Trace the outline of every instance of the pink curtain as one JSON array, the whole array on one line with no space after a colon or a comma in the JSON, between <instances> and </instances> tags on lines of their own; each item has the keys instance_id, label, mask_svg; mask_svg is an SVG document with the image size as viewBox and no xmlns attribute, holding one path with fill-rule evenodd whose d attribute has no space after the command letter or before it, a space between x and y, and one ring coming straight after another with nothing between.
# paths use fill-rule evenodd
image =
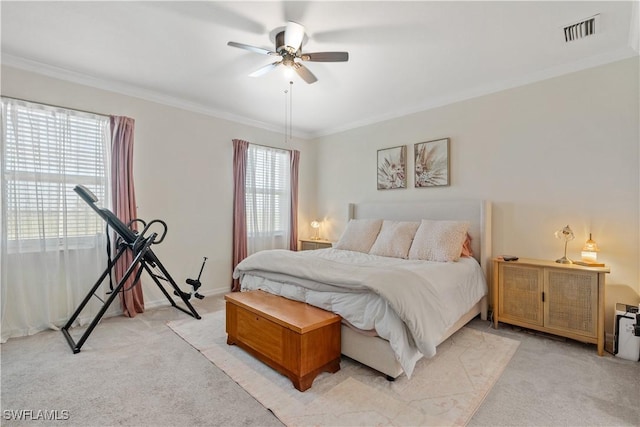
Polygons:
<instances>
[{"instance_id":1,"label":"pink curtain","mask_svg":"<svg viewBox=\"0 0 640 427\"><path fill-rule=\"evenodd\" d=\"M135 121L131 118L119 116L111 116L110 120L112 140L112 163L111 170L113 211L118 218L126 224L137 217L137 213L133 179L133 150ZM135 317L137 313L144 313L144 303L142 287L140 282L132 288L135 272L124 285L125 291L119 295L124 316ZM131 251L126 251L116 264L114 268L115 281L118 282L124 275L127 269L133 260L134 256ZM135 223L132 228L137 229Z\"/></svg>"},{"instance_id":2,"label":"pink curtain","mask_svg":"<svg viewBox=\"0 0 640 427\"><path fill-rule=\"evenodd\" d=\"M247 233L245 203L245 185L246 167L248 152L249 142L237 139L233 139L233 149L234 153L233 158L234 192L233 209L233 242L232 271L247 255ZM238 279L233 279L230 289L234 292L240 291L240 283Z\"/></svg>"},{"instance_id":3,"label":"pink curtain","mask_svg":"<svg viewBox=\"0 0 640 427\"><path fill-rule=\"evenodd\" d=\"M291 190L291 199L290 222L290 239L289 246L290 250L295 251L297 250L298 234L297 232L298 228L297 214L298 208L298 175L300 152L297 150L291 150L290 155L290 168Z\"/></svg>"}]
</instances>

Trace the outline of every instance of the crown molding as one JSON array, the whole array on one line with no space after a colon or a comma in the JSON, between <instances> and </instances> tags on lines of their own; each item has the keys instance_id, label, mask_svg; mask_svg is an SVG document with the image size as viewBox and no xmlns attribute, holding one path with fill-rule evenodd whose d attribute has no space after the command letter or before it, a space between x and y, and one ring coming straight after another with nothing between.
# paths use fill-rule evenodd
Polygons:
<instances>
[{"instance_id":1,"label":"crown molding","mask_svg":"<svg viewBox=\"0 0 640 427\"><path fill-rule=\"evenodd\" d=\"M395 110L391 113L376 116L316 132L306 132L294 131L293 136L307 140L323 137L433 109L455 103L530 84L637 56L638 52L631 44L632 38L630 34L630 45L608 53L587 58L567 64L547 69L518 78L478 87L441 97L430 99L426 102L402 109ZM111 81L32 60L3 52L2 57L2 64L54 78L125 95L169 106L277 133L283 132L281 127L214 109L207 106L121 82Z\"/></svg>"},{"instance_id":2,"label":"crown molding","mask_svg":"<svg viewBox=\"0 0 640 427\"><path fill-rule=\"evenodd\" d=\"M94 76L43 63L23 57L2 52L1 63L5 65L15 68L74 83L137 98L144 100L193 112L277 133L282 133L282 127L217 110L202 104L196 103L177 97L169 96L160 92L144 89L137 86L121 82L99 78ZM312 136L306 133L293 131L293 136L304 139L308 139Z\"/></svg>"},{"instance_id":3,"label":"crown molding","mask_svg":"<svg viewBox=\"0 0 640 427\"><path fill-rule=\"evenodd\" d=\"M542 81L572 73L638 56L638 52L630 46L618 49L614 51L576 61L556 67L550 68L526 75L516 79L507 80L474 88L445 96L430 99L426 102L403 109L395 110L391 113L369 118L326 130L322 132L312 134L312 138L317 138L343 132L365 126L402 117L490 94L499 92Z\"/></svg>"}]
</instances>

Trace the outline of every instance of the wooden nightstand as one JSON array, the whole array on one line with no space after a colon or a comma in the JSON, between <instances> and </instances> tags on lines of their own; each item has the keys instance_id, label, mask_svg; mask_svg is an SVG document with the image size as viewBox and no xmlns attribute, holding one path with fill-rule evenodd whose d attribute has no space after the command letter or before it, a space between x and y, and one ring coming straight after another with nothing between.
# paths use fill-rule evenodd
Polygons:
<instances>
[{"instance_id":1,"label":"wooden nightstand","mask_svg":"<svg viewBox=\"0 0 640 427\"><path fill-rule=\"evenodd\" d=\"M332 248L332 241L323 240L305 239L300 239L300 251L307 250L311 250L328 248Z\"/></svg>"},{"instance_id":2,"label":"wooden nightstand","mask_svg":"<svg viewBox=\"0 0 640 427\"><path fill-rule=\"evenodd\" d=\"M611 271L606 267L586 267L573 264L562 264L551 261L524 259L509 261L493 259L493 308L494 325L497 329L499 321L527 328L562 336L584 342L597 344L598 355L602 356L604 349L604 306L605 274Z\"/></svg>"}]
</instances>

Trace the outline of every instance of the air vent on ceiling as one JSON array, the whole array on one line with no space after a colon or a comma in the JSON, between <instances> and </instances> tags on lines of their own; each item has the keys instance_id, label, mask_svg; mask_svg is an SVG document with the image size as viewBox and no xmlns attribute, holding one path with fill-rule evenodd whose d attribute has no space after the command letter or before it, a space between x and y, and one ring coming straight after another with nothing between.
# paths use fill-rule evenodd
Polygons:
<instances>
[{"instance_id":1,"label":"air vent on ceiling","mask_svg":"<svg viewBox=\"0 0 640 427\"><path fill-rule=\"evenodd\" d=\"M570 25L564 27L564 32L565 42L569 42L584 38L592 35L596 33L599 28L599 14L580 21Z\"/></svg>"}]
</instances>

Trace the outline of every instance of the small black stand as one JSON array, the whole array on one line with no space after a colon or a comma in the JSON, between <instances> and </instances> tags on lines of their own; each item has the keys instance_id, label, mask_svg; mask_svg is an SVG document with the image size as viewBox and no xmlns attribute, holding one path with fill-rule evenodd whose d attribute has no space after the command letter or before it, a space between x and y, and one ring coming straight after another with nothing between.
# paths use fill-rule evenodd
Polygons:
<instances>
[{"instance_id":1,"label":"small black stand","mask_svg":"<svg viewBox=\"0 0 640 427\"><path fill-rule=\"evenodd\" d=\"M134 231L123 223L110 211L106 209L101 209L96 206L97 198L85 187L78 185L74 189L109 225L119 235L118 251L114 259L110 261L108 266L94 285L71 317L61 330L74 353L80 353L81 348L118 294L123 290L125 284L131 275L139 268L132 286L136 286L143 269L146 270L168 300L172 306L198 319L202 318L190 303L168 272L151 249L151 245L161 243L167 232L166 224L160 220L155 220L147 224L138 219L133 221L142 222L145 226L144 230L139 234ZM99 297L95 293L120 257L128 250L132 251L134 258L122 278L112 290L105 302ZM94 318L85 332L77 342L71 336L68 330L90 300L93 295L103 302L103 306ZM158 279L159 278L168 282L189 310L179 307ZM160 239L156 240L159 235L155 232L145 236L150 227L153 223L161 223L164 227L164 231ZM156 267L161 271L163 276L156 275L149 266Z\"/></svg>"}]
</instances>

